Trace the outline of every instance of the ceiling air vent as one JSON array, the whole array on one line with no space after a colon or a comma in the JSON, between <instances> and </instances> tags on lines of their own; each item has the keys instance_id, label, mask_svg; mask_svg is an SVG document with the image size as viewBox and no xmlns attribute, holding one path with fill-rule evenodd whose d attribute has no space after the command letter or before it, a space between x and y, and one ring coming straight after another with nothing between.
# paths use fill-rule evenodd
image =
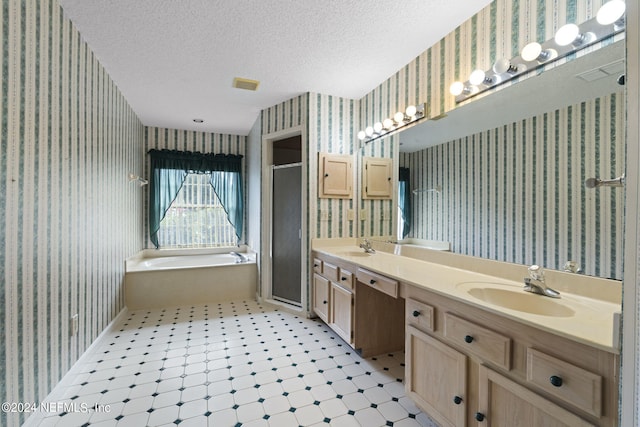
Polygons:
<instances>
[{"instance_id":1,"label":"ceiling air vent","mask_svg":"<svg viewBox=\"0 0 640 427\"><path fill-rule=\"evenodd\" d=\"M233 87L235 88L253 91L256 91L258 87L260 82L256 80L247 79L243 78L236 77L233 81Z\"/></svg>"}]
</instances>

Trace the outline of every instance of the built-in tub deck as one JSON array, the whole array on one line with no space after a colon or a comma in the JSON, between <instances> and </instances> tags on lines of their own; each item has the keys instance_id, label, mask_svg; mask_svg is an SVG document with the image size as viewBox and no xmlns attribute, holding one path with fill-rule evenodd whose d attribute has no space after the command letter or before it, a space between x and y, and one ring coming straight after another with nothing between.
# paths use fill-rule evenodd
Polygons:
<instances>
[{"instance_id":1,"label":"built-in tub deck","mask_svg":"<svg viewBox=\"0 0 640 427\"><path fill-rule=\"evenodd\" d=\"M145 250L125 261L125 303L129 310L170 307L221 302L255 298L257 285L257 270L255 253L248 252L245 247L228 250ZM240 254L234 256L233 252Z\"/></svg>"}]
</instances>

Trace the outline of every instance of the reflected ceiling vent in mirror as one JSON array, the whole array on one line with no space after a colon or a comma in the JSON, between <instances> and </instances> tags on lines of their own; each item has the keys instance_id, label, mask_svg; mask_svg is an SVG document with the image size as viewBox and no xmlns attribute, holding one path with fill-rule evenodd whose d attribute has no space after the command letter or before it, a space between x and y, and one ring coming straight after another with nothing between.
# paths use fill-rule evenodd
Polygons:
<instances>
[{"instance_id":1,"label":"reflected ceiling vent in mirror","mask_svg":"<svg viewBox=\"0 0 640 427\"><path fill-rule=\"evenodd\" d=\"M625 23L625 3L621 0L610 0L599 9L597 16L580 24L568 23L560 27L557 31L554 38L543 43L539 43L535 41L526 44L518 56L510 59L506 58L497 59L490 70L477 69L472 72L466 82L456 81L450 85L450 92L458 103L474 97L478 94L495 87L527 71L533 70L543 65L564 57L624 31Z\"/></svg>"},{"instance_id":2,"label":"reflected ceiling vent in mirror","mask_svg":"<svg viewBox=\"0 0 640 427\"><path fill-rule=\"evenodd\" d=\"M245 78L235 77L233 81L233 87L235 88L247 90L252 91L256 91L258 88L260 82L256 80L247 79Z\"/></svg>"},{"instance_id":3,"label":"reflected ceiling vent in mirror","mask_svg":"<svg viewBox=\"0 0 640 427\"><path fill-rule=\"evenodd\" d=\"M386 118L382 121L374 123L372 126L368 126L363 130L359 131L357 135L359 140L368 143L381 137L390 135L400 129L413 124L426 117L427 111L426 103L422 103L417 106L411 105L406 108L404 112L400 111L394 114L392 118Z\"/></svg>"}]
</instances>

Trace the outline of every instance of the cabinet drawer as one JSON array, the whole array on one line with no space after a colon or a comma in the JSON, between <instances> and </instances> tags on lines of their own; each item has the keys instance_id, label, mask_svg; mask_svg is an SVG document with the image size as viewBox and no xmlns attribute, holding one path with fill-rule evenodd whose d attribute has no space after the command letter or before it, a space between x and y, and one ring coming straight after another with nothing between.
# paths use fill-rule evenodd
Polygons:
<instances>
[{"instance_id":1,"label":"cabinet drawer","mask_svg":"<svg viewBox=\"0 0 640 427\"><path fill-rule=\"evenodd\" d=\"M435 317L434 308L431 306L416 300L407 297L406 302L406 325L412 325L424 331L434 331L435 329L434 321Z\"/></svg>"},{"instance_id":2,"label":"cabinet drawer","mask_svg":"<svg viewBox=\"0 0 640 427\"><path fill-rule=\"evenodd\" d=\"M313 270L315 273L322 274L323 266L323 262L322 260L318 258L314 258L313 261Z\"/></svg>"},{"instance_id":3,"label":"cabinet drawer","mask_svg":"<svg viewBox=\"0 0 640 427\"><path fill-rule=\"evenodd\" d=\"M349 271L342 268L340 268L339 271L339 278L338 283L343 287L352 290L353 288L353 275L354 274Z\"/></svg>"},{"instance_id":4,"label":"cabinet drawer","mask_svg":"<svg viewBox=\"0 0 640 427\"><path fill-rule=\"evenodd\" d=\"M600 417L602 410L602 377L583 369L531 348L527 348L527 381L538 386L547 392L565 401L590 414Z\"/></svg>"},{"instance_id":5,"label":"cabinet drawer","mask_svg":"<svg viewBox=\"0 0 640 427\"><path fill-rule=\"evenodd\" d=\"M358 268L357 273L357 279L361 282L373 288L391 296L397 299L398 295L398 281L386 277L369 271L364 269Z\"/></svg>"},{"instance_id":6,"label":"cabinet drawer","mask_svg":"<svg viewBox=\"0 0 640 427\"><path fill-rule=\"evenodd\" d=\"M331 281L336 282L338 281L338 267L335 265L331 264L327 262L323 262L323 271L322 275Z\"/></svg>"},{"instance_id":7,"label":"cabinet drawer","mask_svg":"<svg viewBox=\"0 0 640 427\"><path fill-rule=\"evenodd\" d=\"M507 370L511 370L511 339L495 332L460 318L449 313L445 313L444 318L444 336L450 341L459 345L483 359Z\"/></svg>"}]
</instances>

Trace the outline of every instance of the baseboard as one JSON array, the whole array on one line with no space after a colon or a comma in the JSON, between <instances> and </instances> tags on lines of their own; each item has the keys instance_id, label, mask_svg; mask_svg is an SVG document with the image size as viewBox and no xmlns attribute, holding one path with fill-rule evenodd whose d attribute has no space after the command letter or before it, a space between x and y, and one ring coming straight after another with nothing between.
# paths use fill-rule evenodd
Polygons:
<instances>
[{"instance_id":1,"label":"baseboard","mask_svg":"<svg viewBox=\"0 0 640 427\"><path fill-rule=\"evenodd\" d=\"M128 315L128 307L124 307L118 314L98 336L86 350L78 359L70 369L53 389L41 402L57 402L62 401L66 389L71 386L78 373L79 366L83 365L88 357L92 354L94 350L100 346L105 339L106 335L114 330L116 325ZM39 425L48 414L43 412L35 412L24 422L23 427L35 427Z\"/></svg>"}]
</instances>

